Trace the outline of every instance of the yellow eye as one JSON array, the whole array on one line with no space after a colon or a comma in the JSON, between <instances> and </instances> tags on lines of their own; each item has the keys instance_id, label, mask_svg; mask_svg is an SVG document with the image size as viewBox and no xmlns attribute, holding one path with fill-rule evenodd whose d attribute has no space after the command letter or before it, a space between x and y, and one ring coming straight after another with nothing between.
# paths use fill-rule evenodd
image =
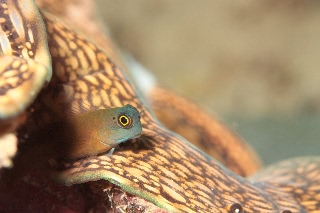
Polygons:
<instances>
[{"instance_id":1,"label":"yellow eye","mask_svg":"<svg viewBox=\"0 0 320 213\"><path fill-rule=\"evenodd\" d=\"M127 128L130 127L131 123L131 118L126 115L120 115L118 118L118 122L120 126Z\"/></svg>"}]
</instances>

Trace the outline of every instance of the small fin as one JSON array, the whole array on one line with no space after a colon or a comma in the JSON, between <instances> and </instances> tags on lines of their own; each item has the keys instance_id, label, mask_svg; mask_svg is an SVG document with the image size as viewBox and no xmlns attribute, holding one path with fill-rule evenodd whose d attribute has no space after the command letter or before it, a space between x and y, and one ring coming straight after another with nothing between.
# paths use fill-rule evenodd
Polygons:
<instances>
[{"instance_id":1,"label":"small fin","mask_svg":"<svg viewBox=\"0 0 320 213\"><path fill-rule=\"evenodd\" d=\"M70 106L66 112L65 112L68 118L71 118L79 114L80 114L94 110L89 104L85 102L80 101L82 100L75 100Z\"/></svg>"},{"instance_id":2,"label":"small fin","mask_svg":"<svg viewBox=\"0 0 320 213\"><path fill-rule=\"evenodd\" d=\"M113 153L115 149L115 147L114 147L110 149L106 155L109 156L111 156Z\"/></svg>"}]
</instances>

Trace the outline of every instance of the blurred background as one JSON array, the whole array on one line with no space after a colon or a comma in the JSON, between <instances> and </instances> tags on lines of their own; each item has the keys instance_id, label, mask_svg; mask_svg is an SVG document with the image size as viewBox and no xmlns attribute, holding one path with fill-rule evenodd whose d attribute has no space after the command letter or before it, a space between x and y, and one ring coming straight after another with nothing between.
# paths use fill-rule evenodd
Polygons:
<instances>
[{"instance_id":1,"label":"blurred background","mask_svg":"<svg viewBox=\"0 0 320 213\"><path fill-rule=\"evenodd\" d=\"M265 165L286 158L305 155L320 155L320 1L296 0L261 0L221 1L202 0L197 2L190 0L152 0L126 1L98 0L98 6L104 23L108 25L114 39L119 46L130 53L157 77L159 84L187 97L200 105L234 130L257 150Z\"/></svg>"}]
</instances>

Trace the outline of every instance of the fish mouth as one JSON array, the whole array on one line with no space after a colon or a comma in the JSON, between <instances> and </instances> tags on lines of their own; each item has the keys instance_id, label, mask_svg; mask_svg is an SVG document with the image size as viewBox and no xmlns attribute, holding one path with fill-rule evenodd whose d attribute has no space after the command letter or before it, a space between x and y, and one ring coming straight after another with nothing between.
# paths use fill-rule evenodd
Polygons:
<instances>
[{"instance_id":1,"label":"fish mouth","mask_svg":"<svg viewBox=\"0 0 320 213\"><path fill-rule=\"evenodd\" d=\"M118 138L115 140L113 141L115 141L114 146L119 145L117 144L123 143L127 141L133 140L138 138L143 134L140 133L132 137L128 138L124 137Z\"/></svg>"},{"instance_id":2,"label":"fish mouth","mask_svg":"<svg viewBox=\"0 0 320 213\"><path fill-rule=\"evenodd\" d=\"M140 133L130 139L129 140L133 139L137 139L137 138L141 137L142 134Z\"/></svg>"}]
</instances>

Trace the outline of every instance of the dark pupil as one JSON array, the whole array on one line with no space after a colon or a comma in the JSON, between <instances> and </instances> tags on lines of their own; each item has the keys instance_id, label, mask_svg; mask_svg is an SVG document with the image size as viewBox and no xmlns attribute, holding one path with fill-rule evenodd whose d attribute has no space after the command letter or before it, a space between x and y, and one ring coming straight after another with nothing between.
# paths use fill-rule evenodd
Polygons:
<instances>
[{"instance_id":1,"label":"dark pupil","mask_svg":"<svg viewBox=\"0 0 320 213\"><path fill-rule=\"evenodd\" d=\"M127 125L128 123L128 119L125 117L121 117L121 122L123 125Z\"/></svg>"},{"instance_id":2,"label":"dark pupil","mask_svg":"<svg viewBox=\"0 0 320 213\"><path fill-rule=\"evenodd\" d=\"M234 203L233 205L232 203L231 210L228 212L233 213L243 213L243 210L242 205L238 203Z\"/></svg>"}]
</instances>

